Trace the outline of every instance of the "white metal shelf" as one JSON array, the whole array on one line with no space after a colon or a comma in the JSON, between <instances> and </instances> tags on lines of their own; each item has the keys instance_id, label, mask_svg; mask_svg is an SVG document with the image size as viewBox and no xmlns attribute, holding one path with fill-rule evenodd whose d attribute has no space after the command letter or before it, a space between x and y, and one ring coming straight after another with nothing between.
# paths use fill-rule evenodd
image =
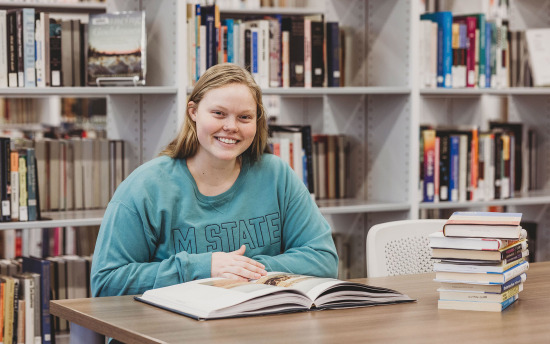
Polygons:
<instances>
[{"instance_id":1,"label":"white metal shelf","mask_svg":"<svg viewBox=\"0 0 550 344\"><path fill-rule=\"evenodd\" d=\"M410 210L410 204L406 202L388 202L368 200L369 201L352 199L338 199L334 200L318 200L316 202L320 210L323 215L345 214L362 213L395 211L406 211Z\"/></svg>"},{"instance_id":2,"label":"white metal shelf","mask_svg":"<svg viewBox=\"0 0 550 344\"><path fill-rule=\"evenodd\" d=\"M47 218L50 220L45 220L22 222L0 222L0 230L36 228L47 228L73 226L93 226L100 225L105 211L104 209L95 209L93 210L61 211L59 212L46 212L42 213L42 218Z\"/></svg>"},{"instance_id":3,"label":"white metal shelf","mask_svg":"<svg viewBox=\"0 0 550 344\"><path fill-rule=\"evenodd\" d=\"M419 204L419 209L441 209L464 208L476 207L495 206L511 206L534 205L542 205L550 203L550 191L542 191L532 191L525 195L512 198L486 201L476 201L454 202L449 202L427 203L423 202Z\"/></svg>"},{"instance_id":4,"label":"white metal shelf","mask_svg":"<svg viewBox=\"0 0 550 344\"><path fill-rule=\"evenodd\" d=\"M481 96L486 94L491 95L498 95L502 96L515 95L550 95L550 87L513 87L509 88L498 89L488 88L483 89L477 88L426 88L420 90L420 94L424 96Z\"/></svg>"},{"instance_id":5,"label":"white metal shelf","mask_svg":"<svg viewBox=\"0 0 550 344\"><path fill-rule=\"evenodd\" d=\"M100 13L106 11L106 2L87 2L71 3L63 2L53 3L51 2L47 3L45 2L29 1L24 2L20 1L0 1L0 8L15 8L30 7L38 9L42 11L57 12L88 13Z\"/></svg>"},{"instance_id":6,"label":"white metal shelf","mask_svg":"<svg viewBox=\"0 0 550 344\"><path fill-rule=\"evenodd\" d=\"M83 97L116 95L162 95L177 94L177 87L157 86L146 86L144 87L57 87L35 88L0 88L0 96L16 97L43 96L79 96Z\"/></svg>"}]
</instances>

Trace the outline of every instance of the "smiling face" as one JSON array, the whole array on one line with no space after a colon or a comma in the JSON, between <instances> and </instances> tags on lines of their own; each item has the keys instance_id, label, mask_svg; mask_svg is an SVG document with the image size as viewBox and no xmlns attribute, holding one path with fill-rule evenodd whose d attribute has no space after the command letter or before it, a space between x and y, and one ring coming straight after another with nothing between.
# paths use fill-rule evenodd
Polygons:
<instances>
[{"instance_id":1,"label":"smiling face","mask_svg":"<svg viewBox=\"0 0 550 344\"><path fill-rule=\"evenodd\" d=\"M247 150L252 143L256 133L257 105L248 87L242 84L230 84L225 86L209 90L197 106L194 102L189 102L188 112L190 117L196 124L196 131L199 144L199 148L195 158L206 163L215 164L222 162L234 162L241 154Z\"/></svg>"}]
</instances>

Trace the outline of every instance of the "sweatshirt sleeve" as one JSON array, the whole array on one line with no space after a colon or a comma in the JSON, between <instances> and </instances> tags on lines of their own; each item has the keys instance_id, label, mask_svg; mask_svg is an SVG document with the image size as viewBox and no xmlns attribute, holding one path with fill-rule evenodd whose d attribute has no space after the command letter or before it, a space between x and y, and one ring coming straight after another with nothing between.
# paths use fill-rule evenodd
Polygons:
<instances>
[{"instance_id":1,"label":"sweatshirt sleeve","mask_svg":"<svg viewBox=\"0 0 550 344\"><path fill-rule=\"evenodd\" d=\"M186 252L181 252L161 260L152 260L159 240L142 220L138 213L119 201L114 201L109 204L102 222L95 248L91 272L91 284L93 296L108 296L140 294L149 289L162 287L201 278L211 277L211 253L190 254Z\"/></svg>"},{"instance_id":2,"label":"sweatshirt sleeve","mask_svg":"<svg viewBox=\"0 0 550 344\"><path fill-rule=\"evenodd\" d=\"M252 258L264 264L268 271L277 271L316 276L336 278L338 270L338 258L332 236L330 226L322 215L306 188L302 185L296 185L300 195L293 198L286 206L283 222L281 254L275 256L259 255Z\"/></svg>"}]
</instances>

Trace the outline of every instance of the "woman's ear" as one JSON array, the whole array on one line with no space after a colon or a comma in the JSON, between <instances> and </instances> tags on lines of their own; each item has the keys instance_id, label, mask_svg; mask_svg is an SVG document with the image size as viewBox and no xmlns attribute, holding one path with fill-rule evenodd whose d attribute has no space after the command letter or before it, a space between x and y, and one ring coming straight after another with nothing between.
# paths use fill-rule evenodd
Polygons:
<instances>
[{"instance_id":1,"label":"woman's ear","mask_svg":"<svg viewBox=\"0 0 550 344\"><path fill-rule=\"evenodd\" d=\"M192 121L196 122L197 110L197 106L193 101L189 101L187 107L188 115Z\"/></svg>"}]
</instances>

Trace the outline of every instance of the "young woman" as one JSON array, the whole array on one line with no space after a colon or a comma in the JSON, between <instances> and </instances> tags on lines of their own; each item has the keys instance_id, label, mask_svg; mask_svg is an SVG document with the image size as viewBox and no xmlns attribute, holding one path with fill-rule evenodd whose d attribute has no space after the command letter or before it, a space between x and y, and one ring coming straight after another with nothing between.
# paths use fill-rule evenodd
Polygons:
<instances>
[{"instance_id":1,"label":"young woman","mask_svg":"<svg viewBox=\"0 0 550 344\"><path fill-rule=\"evenodd\" d=\"M319 276L336 277L338 260L329 225L320 213L305 186L287 164L274 155L265 153L268 132L261 91L249 73L241 67L231 64L221 64L208 69L198 82L189 98L183 126L179 134L158 157L137 168L116 190L103 219L94 254L91 280L93 296L106 296L142 293L146 290L202 278L223 277L238 279L256 279L271 271L281 271Z\"/></svg>"}]
</instances>

